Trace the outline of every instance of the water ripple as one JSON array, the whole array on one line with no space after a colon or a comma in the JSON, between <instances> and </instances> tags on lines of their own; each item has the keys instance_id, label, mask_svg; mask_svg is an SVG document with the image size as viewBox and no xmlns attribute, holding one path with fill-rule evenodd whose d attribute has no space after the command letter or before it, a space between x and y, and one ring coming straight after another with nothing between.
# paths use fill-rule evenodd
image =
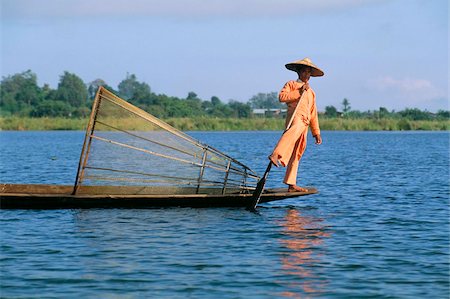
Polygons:
<instances>
[{"instance_id":1,"label":"water ripple","mask_svg":"<svg viewBox=\"0 0 450 299\"><path fill-rule=\"evenodd\" d=\"M449 298L449 159L448 153L449 137L447 133L415 132L323 132L324 144L318 147L310 143L300 167L299 184L317 186L320 194L264 204L254 213L232 208L214 209L170 208L165 209L55 210L0 210L1 234L0 254L1 276L0 297L58 298L62 297L111 298L281 298L285 297L304 298ZM0 172L2 182L72 184L83 136L83 132L0 132L1 163ZM195 137L241 160L260 173L264 171L268 155L281 132L237 132L215 133L194 132ZM280 187L284 169L274 169L269 176L268 187Z\"/></svg>"}]
</instances>

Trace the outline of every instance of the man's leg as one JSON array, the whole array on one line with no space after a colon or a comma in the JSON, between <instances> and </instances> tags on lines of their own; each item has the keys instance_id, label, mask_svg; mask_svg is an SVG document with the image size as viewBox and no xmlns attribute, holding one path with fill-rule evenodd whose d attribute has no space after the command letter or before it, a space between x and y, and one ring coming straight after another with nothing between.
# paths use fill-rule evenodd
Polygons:
<instances>
[{"instance_id":1,"label":"man's leg","mask_svg":"<svg viewBox=\"0 0 450 299\"><path fill-rule=\"evenodd\" d=\"M297 177L299 164L301 158L306 148L307 135L308 130L306 126L296 143L291 156L287 166L285 177L283 181L284 183L289 185L296 186Z\"/></svg>"}]
</instances>

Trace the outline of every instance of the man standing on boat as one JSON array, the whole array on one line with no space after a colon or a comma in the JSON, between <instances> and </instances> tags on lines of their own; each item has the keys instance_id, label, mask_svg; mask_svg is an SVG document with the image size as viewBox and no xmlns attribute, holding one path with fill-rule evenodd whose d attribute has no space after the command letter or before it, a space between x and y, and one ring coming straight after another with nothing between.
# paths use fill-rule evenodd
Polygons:
<instances>
[{"instance_id":1,"label":"man standing on boat","mask_svg":"<svg viewBox=\"0 0 450 299\"><path fill-rule=\"evenodd\" d=\"M296 185L299 162L306 148L308 127L310 127L316 144L322 144L319 125L314 91L309 85L310 76L315 77L323 76L324 72L320 69L308 58L304 59L292 62L285 65L288 70L295 71L298 75L298 79L287 82L280 92L279 97L280 102L285 102L288 107L284 134L283 134L269 158L272 163L277 167L281 164L283 167L287 167L285 177L283 182L288 185L288 192L307 192L307 189L298 186Z\"/></svg>"}]
</instances>

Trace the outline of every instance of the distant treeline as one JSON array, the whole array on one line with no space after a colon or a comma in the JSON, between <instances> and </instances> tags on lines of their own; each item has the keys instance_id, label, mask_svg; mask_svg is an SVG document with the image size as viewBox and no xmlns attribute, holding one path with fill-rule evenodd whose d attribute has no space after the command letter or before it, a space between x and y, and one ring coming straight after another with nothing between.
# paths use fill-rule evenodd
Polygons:
<instances>
[{"instance_id":1,"label":"distant treeline","mask_svg":"<svg viewBox=\"0 0 450 299\"><path fill-rule=\"evenodd\" d=\"M139 82L134 74L128 75L118 84L117 89L112 88L103 79L98 79L86 84L76 75L66 71L60 78L57 89L53 89L47 84L41 87L37 85L37 75L30 70L5 77L3 77L0 85L0 117L47 117L84 118L89 115L93 99L99 86L103 86L116 94L157 117L166 119L171 118L254 118L253 109L274 109L286 108L283 104L279 102L276 92L266 93L259 93L250 98L246 103L230 100L226 103L222 102L218 97L214 96L209 100L200 99L194 91L189 92L185 99L152 92L150 86L144 82ZM415 121L440 120L447 121L450 117L450 111L441 110L436 113L432 113L415 108L394 112L382 107L378 110L362 112L351 109L349 101L344 99L340 110L333 106L327 106L322 116L326 118L369 119L378 121L384 119L402 119Z\"/></svg>"}]
</instances>

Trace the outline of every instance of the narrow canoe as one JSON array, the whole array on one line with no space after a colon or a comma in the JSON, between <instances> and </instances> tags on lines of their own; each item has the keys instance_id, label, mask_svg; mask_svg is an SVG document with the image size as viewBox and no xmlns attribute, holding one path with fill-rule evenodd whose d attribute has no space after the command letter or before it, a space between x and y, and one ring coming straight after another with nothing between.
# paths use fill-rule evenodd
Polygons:
<instances>
[{"instance_id":1,"label":"narrow canoe","mask_svg":"<svg viewBox=\"0 0 450 299\"><path fill-rule=\"evenodd\" d=\"M146 187L112 186L85 186L74 195L72 195L73 186L63 185L17 184L0 184L0 209L53 209L76 208L140 208L163 207L247 207L253 203L252 193L243 194L237 193L220 194L211 190L204 194L192 194L193 188L178 188L171 190L154 188L150 190ZM308 187L308 192L287 192L287 189L266 189L260 198L260 203L275 201L317 193L317 189ZM161 190L165 192L171 191L171 194L164 194Z\"/></svg>"}]
</instances>

